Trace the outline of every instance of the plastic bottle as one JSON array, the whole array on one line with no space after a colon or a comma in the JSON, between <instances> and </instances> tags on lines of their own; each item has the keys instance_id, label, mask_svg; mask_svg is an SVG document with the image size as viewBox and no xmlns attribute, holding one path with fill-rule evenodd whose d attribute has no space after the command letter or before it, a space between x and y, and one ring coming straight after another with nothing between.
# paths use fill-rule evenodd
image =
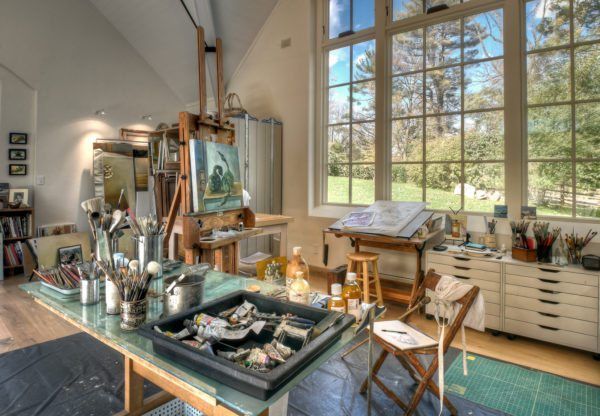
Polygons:
<instances>
[{"instance_id":1,"label":"plastic bottle","mask_svg":"<svg viewBox=\"0 0 600 416\"><path fill-rule=\"evenodd\" d=\"M342 284L336 283L331 285L331 290L332 296L328 302L328 310L335 311L345 313L345 303L341 296L342 294Z\"/></svg>"},{"instance_id":2,"label":"plastic bottle","mask_svg":"<svg viewBox=\"0 0 600 416\"><path fill-rule=\"evenodd\" d=\"M355 316L357 323L361 317L361 309L360 305L362 296L360 287L357 282L357 277L356 273L349 272L346 276L346 280L343 287L342 293L342 297L344 300L346 309L346 313L350 314Z\"/></svg>"},{"instance_id":3,"label":"plastic bottle","mask_svg":"<svg viewBox=\"0 0 600 416\"><path fill-rule=\"evenodd\" d=\"M304 274L301 270L296 272L296 277L291 285L289 289L288 298L290 301L304 304L308 305L310 297L310 286L308 282L304 278Z\"/></svg>"}]
</instances>

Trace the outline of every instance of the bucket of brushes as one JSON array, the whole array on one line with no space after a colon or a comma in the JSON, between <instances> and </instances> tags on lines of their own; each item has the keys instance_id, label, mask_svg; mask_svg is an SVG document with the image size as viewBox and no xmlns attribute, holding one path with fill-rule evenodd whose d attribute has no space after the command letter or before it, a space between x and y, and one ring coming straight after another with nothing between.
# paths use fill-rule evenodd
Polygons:
<instances>
[{"instance_id":1,"label":"bucket of brushes","mask_svg":"<svg viewBox=\"0 0 600 416\"><path fill-rule=\"evenodd\" d=\"M162 273L164 238L164 225L157 220L156 216L151 214L145 217L127 217L127 221L131 228L135 242L136 252L136 257L138 260L138 273L149 268L151 274L157 277L162 277Z\"/></svg>"}]
</instances>

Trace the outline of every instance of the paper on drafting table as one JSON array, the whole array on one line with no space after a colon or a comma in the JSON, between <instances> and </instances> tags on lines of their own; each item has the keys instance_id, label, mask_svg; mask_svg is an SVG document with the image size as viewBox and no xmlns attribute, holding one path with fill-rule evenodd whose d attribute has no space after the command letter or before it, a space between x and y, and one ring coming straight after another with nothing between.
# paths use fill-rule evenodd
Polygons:
<instances>
[{"instance_id":1,"label":"paper on drafting table","mask_svg":"<svg viewBox=\"0 0 600 416\"><path fill-rule=\"evenodd\" d=\"M379 321L374 323L374 334L378 336L391 345L402 350L406 350L431 347L439 344L436 340L424 334L404 323L397 320L391 321ZM399 331L397 332L386 332L388 331Z\"/></svg>"},{"instance_id":2,"label":"paper on drafting table","mask_svg":"<svg viewBox=\"0 0 600 416\"><path fill-rule=\"evenodd\" d=\"M375 215L372 224L368 226L364 226L348 227L344 226L344 222L347 218L347 216L334 224L329 228L338 229L350 230L354 232L364 233L377 234L395 237L400 235L402 230L414 220L425 208L426 204L422 202L377 201L362 212L373 212Z\"/></svg>"}]
</instances>

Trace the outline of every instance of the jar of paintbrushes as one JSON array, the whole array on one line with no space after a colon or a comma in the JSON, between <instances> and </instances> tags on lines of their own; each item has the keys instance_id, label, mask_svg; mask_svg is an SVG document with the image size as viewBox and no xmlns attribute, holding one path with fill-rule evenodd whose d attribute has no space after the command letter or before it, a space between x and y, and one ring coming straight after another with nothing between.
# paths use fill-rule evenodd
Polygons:
<instances>
[{"instance_id":1,"label":"jar of paintbrushes","mask_svg":"<svg viewBox=\"0 0 600 416\"><path fill-rule=\"evenodd\" d=\"M533 241L527 237L527 232L530 222L523 220L511 221L510 223L512 234L512 257L517 260L527 262L536 262L536 252Z\"/></svg>"},{"instance_id":2,"label":"jar of paintbrushes","mask_svg":"<svg viewBox=\"0 0 600 416\"><path fill-rule=\"evenodd\" d=\"M495 229L496 229L497 222L494 218L490 221L487 221L487 217L484 217L484 221L486 226L486 233L483 240L485 245L489 248L497 248Z\"/></svg>"},{"instance_id":3,"label":"jar of paintbrushes","mask_svg":"<svg viewBox=\"0 0 600 416\"><path fill-rule=\"evenodd\" d=\"M164 240L164 224L158 221L154 215L150 214L149 216L143 217L127 217L127 221L131 228L135 242L136 252L136 257L138 260L138 272L145 270L150 264L155 263L159 266L158 269L152 269L152 264L150 272L158 278L162 277L163 252Z\"/></svg>"},{"instance_id":4,"label":"jar of paintbrushes","mask_svg":"<svg viewBox=\"0 0 600 416\"><path fill-rule=\"evenodd\" d=\"M541 263L550 263L552 260L552 250L554 243L560 235L561 229L556 227L550 230L550 222L541 222L535 221L532 229L536 243L536 249L537 261Z\"/></svg>"},{"instance_id":5,"label":"jar of paintbrushes","mask_svg":"<svg viewBox=\"0 0 600 416\"><path fill-rule=\"evenodd\" d=\"M585 237L581 236L573 231L571 234L565 234L565 240L567 247L568 251L568 255L570 263L578 265L581 264L583 252L584 249L589 243L598 233L590 229L587 233Z\"/></svg>"},{"instance_id":6,"label":"jar of paintbrushes","mask_svg":"<svg viewBox=\"0 0 600 416\"><path fill-rule=\"evenodd\" d=\"M80 279L80 303L85 306L98 304L100 297L100 279L99 279L95 269L96 265L94 263L87 265L78 265L77 268Z\"/></svg>"}]
</instances>

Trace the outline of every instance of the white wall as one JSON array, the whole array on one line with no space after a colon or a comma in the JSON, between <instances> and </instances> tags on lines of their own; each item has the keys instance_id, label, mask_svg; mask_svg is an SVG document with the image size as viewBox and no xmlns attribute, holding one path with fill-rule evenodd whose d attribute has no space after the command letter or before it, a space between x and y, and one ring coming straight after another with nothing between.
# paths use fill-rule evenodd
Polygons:
<instances>
[{"instance_id":1,"label":"white wall","mask_svg":"<svg viewBox=\"0 0 600 416\"><path fill-rule=\"evenodd\" d=\"M309 181L311 165L309 159L313 137L313 97L315 86L313 81L315 49L315 24L313 20L315 1L280 0L242 63L229 83L228 90L239 94L246 109L256 117L274 116L283 122L284 152L283 158L284 174L284 214L296 217L290 228L288 253L293 245L303 245L308 260L312 265L322 266L322 229L334 222L333 218L309 217ZM381 269L384 273L409 277L415 266L414 261L406 256L392 255L383 257ZM329 267L345 264L345 253L351 249L347 241L329 236ZM584 234L590 227L600 231L600 224L560 222L552 225L563 227L563 232L574 230ZM484 231L482 217L469 217L469 230L476 233ZM498 231L506 235L499 237L499 241L510 246L510 227L506 224L501 224ZM280 49L280 40L291 38L291 48ZM599 251L596 244L591 250Z\"/></svg>"},{"instance_id":2,"label":"white wall","mask_svg":"<svg viewBox=\"0 0 600 416\"><path fill-rule=\"evenodd\" d=\"M7 143L7 130L28 129L35 142L29 148L35 151L35 161L31 156L27 162L32 173L25 182L34 188L37 224L74 221L83 229L88 227L78 203L93 194L90 172L92 165L92 141L98 137L117 137L119 128L129 126L151 128L160 121L175 122L183 104L130 45L90 2L79 0L0 0L0 64L24 80L34 92L22 92L18 94L26 103L22 112L13 107L6 109L13 99L4 92L2 99L2 117L0 121L0 143ZM153 114L152 126L140 126L140 116ZM45 186L34 186L35 175L45 176ZM93 114L99 109L105 109L108 114L100 119ZM20 186L26 183L13 181L11 176L11 184ZM0 160L4 161L6 156L0 153ZM4 152L4 146L0 144L0 152ZM5 82L0 70L0 81ZM32 114L37 116L31 124Z\"/></svg>"}]
</instances>

